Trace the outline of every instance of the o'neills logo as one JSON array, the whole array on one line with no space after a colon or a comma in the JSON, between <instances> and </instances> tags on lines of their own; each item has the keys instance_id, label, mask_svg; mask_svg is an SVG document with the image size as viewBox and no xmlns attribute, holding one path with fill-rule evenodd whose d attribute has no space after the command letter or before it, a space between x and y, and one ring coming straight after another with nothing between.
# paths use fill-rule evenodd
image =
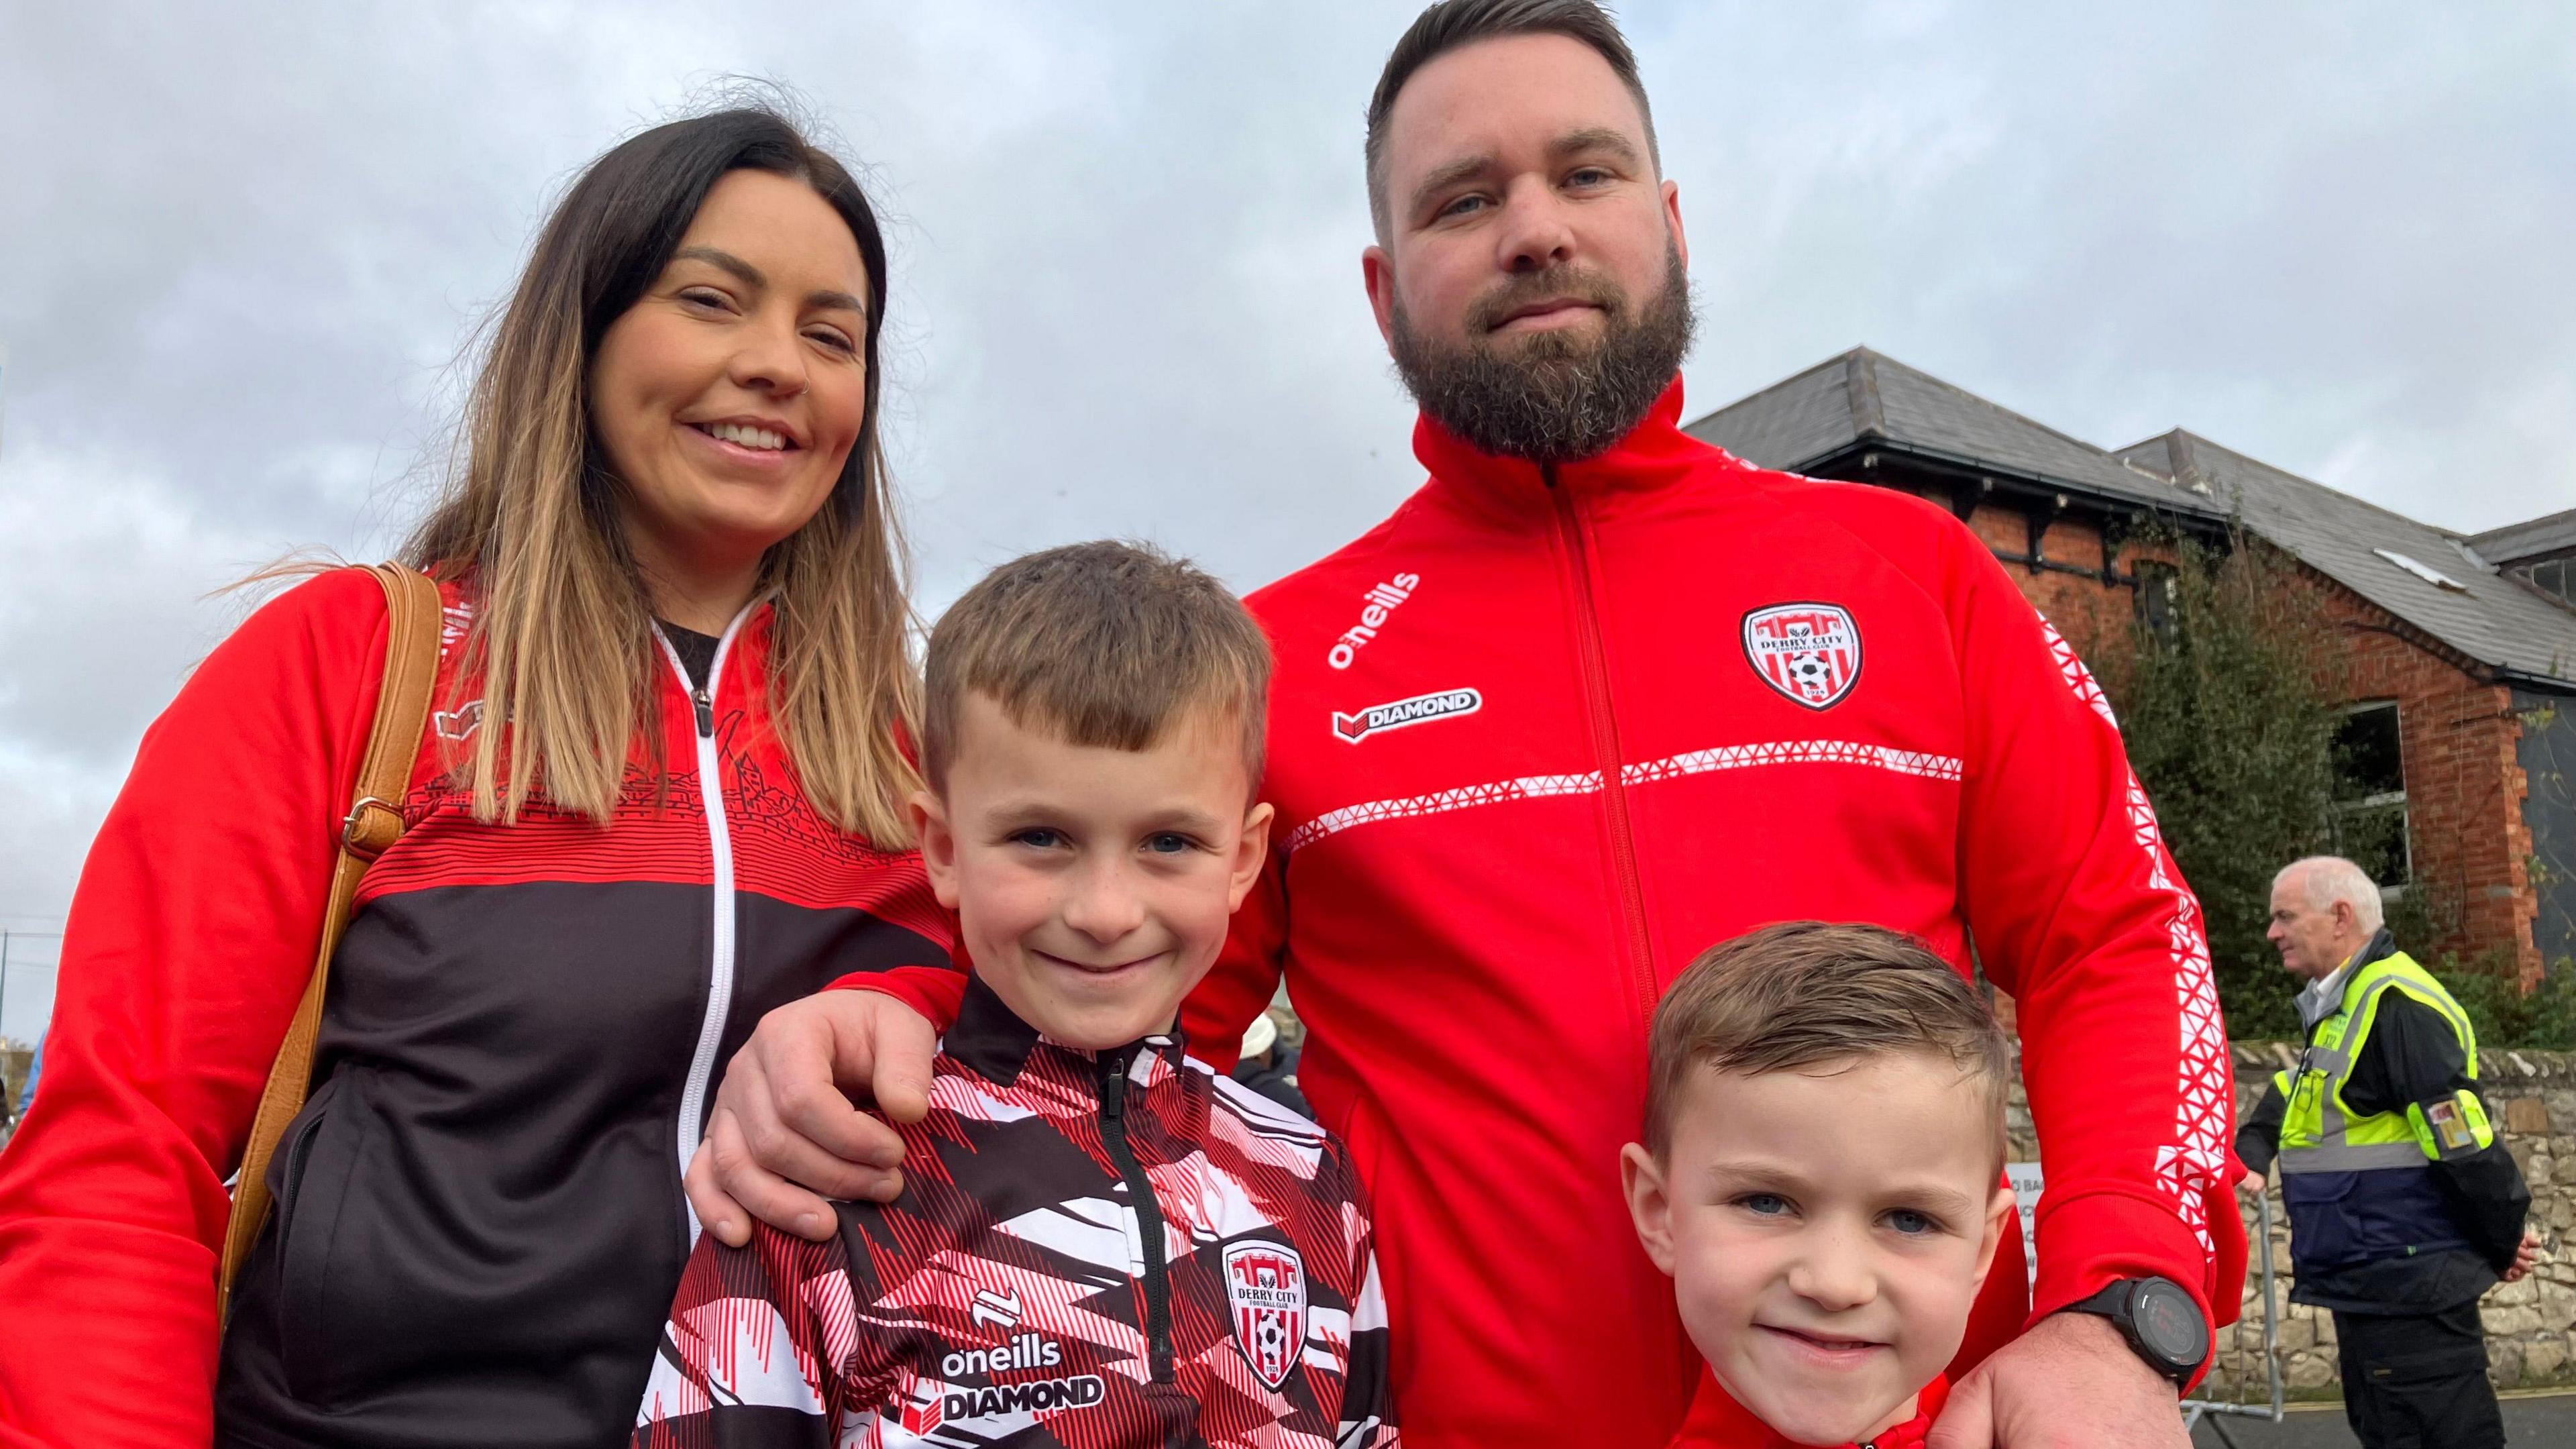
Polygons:
<instances>
[{"instance_id":1,"label":"o'neills logo","mask_svg":"<svg viewBox=\"0 0 2576 1449\"><path fill-rule=\"evenodd\" d=\"M1100 1375L1084 1375L978 1388L951 1388L941 1397L935 1418L926 1409L918 1415L929 1423L915 1432L924 1433L944 1422L952 1424L962 1420L1012 1413L1041 1413L1062 1408L1091 1406L1105 1399L1106 1385Z\"/></svg>"},{"instance_id":2,"label":"o'neills logo","mask_svg":"<svg viewBox=\"0 0 2576 1449\"><path fill-rule=\"evenodd\" d=\"M1402 604L1420 583L1419 575L1411 573L1400 573L1368 590L1363 596L1365 603L1359 622L1339 636L1328 652L1328 664L1338 670L1349 668L1355 659L1357 650L1375 637L1394 609Z\"/></svg>"},{"instance_id":3,"label":"o'neills logo","mask_svg":"<svg viewBox=\"0 0 2576 1449\"><path fill-rule=\"evenodd\" d=\"M1481 692L1471 687L1431 693L1368 708L1356 713L1334 712L1333 725L1335 736L1354 744L1374 733L1477 712L1481 707Z\"/></svg>"}]
</instances>

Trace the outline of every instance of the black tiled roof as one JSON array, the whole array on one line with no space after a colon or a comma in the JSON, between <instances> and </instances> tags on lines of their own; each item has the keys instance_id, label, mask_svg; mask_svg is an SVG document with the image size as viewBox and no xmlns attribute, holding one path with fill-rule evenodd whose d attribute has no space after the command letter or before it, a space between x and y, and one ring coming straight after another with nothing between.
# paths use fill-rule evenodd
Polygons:
<instances>
[{"instance_id":1,"label":"black tiled roof","mask_svg":"<svg viewBox=\"0 0 2576 1449\"><path fill-rule=\"evenodd\" d=\"M2547 681L2576 685L2576 614L2499 571L2474 543L2229 450L2181 429L2120 449L2121 457L2186 485L2207 487L2219 506L2239 512L2246 527L2385 610L2480 664ZM2455 587L2426 578L2389 555L2422 565Z\"/></svg>"},{"instance_id":2,"label":"black tiled roof","mask_svg":"<svg viewBox=\"0 0 2576 1449\"><path fill-rule=\"evenodd\" d=\"M1867 348L1856 348L1685 425L1687 431L1757 465L1795 472L1865 440L1970 467L2011 474L2115 501L2188 516L2215 517L2222 511L2208 500L2097 448Z\"/></svg>"},{"instance_id":3,"label":"black tiled roof","mask_svg":"<svg viewBox=\"0 0 2576 1449\"><path fill-rule=\"evenodd\" d=\"M2576 551L2576 508L2473 535L2467 541L2480 557L2499 566Z\"/></svg>"}]
</instances>

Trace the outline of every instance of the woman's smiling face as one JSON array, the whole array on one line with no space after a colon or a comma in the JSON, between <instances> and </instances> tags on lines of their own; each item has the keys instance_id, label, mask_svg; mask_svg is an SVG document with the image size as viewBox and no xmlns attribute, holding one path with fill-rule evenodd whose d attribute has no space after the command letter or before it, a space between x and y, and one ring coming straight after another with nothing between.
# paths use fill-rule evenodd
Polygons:
<instances>
[{"instance_id":1,"label":"woman's smiling face","mask_svg":"<svg viewBox=\"0 0 2576 1449\"><path fill-rule=\"evenodd\" d=\"M701 573L747 567L814 517L838 481L865 419L868 274L854 236L834 208L804 182L759 170L735 170L711 187L670 262L642 296L607 329L590 366L591 424L624 490L625 527L647 572Z\"/></svg>"}]
</instances>

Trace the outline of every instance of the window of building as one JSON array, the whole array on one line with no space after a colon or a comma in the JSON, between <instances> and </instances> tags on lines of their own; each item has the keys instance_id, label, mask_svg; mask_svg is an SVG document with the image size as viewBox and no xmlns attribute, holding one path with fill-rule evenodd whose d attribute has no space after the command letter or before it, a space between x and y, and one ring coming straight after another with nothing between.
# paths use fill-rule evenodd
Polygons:
<instances>
[{"instance_id":1,"label":"window of building","mask_svg":"<svg viewBox=\"0 0 2576 1449\"><path fill-rule=\"evenodd\" d=\"M2401 887L2411 879L2411 853L2398 706L2393 702L2375 702L2352 707L2337 730L2334 746L2336 785L2336 843L2338 852L2355 861L2383 887Z\"/></svg>"},{"instance_id":2,"label":"window of building","mask_svg":"<svg viewBox=\"0 0 2576 1449\"><path fill-rule=\"evenodd\" d=\"M2524 577L2540 589L2561 599L2576 603L2576 580L2569 575L2576 574L2576 568L2569 567L2573 560L2554 559L2528 566L2521 571Z\"/></svg>"},{"instance_id":3,"label":"window of building","mask_svg":"<svg viewBox=\"0 0 2576 1449\"><path fill-rule=\"evenodd\" d=\"M2160 637L2171 638L2176 627L2179 613L2179 585L2177 569L2172 564L2141 560L2133 567L2137 583L2137 605L2140 621L2152 632Z\"/></svg>"}]
</instances>

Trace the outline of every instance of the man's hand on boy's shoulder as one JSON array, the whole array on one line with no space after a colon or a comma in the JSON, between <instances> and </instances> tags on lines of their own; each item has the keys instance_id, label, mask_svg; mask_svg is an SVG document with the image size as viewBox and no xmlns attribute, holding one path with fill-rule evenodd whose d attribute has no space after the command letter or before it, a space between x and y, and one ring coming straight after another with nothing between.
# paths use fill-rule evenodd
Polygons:
<instances>
[{"instance_id":1,"label":"man's hand on boy's shoulder","mask_svg":"<svg viewBox=\"0 0 2576 1449\"><path fill-rule=\"evenodd\" d=\"M684 1185L703 1226L730 1247L748 1243L754 1216L783 1231L821 1242L833 1235L837 1219L826 1198L890 1200L901 1192L903 1144L893 1129L853 1104L864 1100L895 1122L915 1122L924 1116L938 1033L929 1021L900 1000L873 990L828 990L768 1012L729 1064Z\"/></svg>"},{"instance_id":2,"label":"man's hand on boy's shoulder","mask_svg":"<svg viewBox=\"0 0 2576 1449\"><path fill-rule=\"evenodd\" d=\"M2137 1357L2109 1321L2092 1315L2060 1313L2044 1318L1992 1356L1954 1389L1926 1441L1927 1449L2189 1449L2174 1386Z\"/></svg>"}]
</instances>

